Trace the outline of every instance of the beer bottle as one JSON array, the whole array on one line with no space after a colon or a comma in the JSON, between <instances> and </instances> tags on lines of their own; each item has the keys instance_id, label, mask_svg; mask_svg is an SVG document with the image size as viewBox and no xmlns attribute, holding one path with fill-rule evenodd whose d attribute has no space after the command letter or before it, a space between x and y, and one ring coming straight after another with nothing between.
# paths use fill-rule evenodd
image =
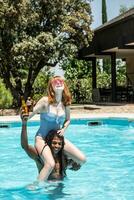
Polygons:
<instances>
[{"instance_id":1,"label":"beer bottle","mask_svg":"<svg viewBox=\"0 0 134 200\"><path fill-rule=\"evenodd\" d=\"M28 112L28 108L25 101L23 96L21 96L21 102L22 110L24 110L24 112L27 116L29 113Z\"/></svg>"}]
</instances>

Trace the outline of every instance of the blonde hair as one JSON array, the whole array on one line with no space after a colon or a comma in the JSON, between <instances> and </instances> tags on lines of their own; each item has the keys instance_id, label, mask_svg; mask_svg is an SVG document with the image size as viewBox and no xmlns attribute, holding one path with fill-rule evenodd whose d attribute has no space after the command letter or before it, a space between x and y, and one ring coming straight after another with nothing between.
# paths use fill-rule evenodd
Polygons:
<instances>
[{"instance_id":1,"label":"blonde hair","mask_svg":"<svg viewBox=\"0 0 134 200\"><path fill-rule=\"evenodd\" d=\"M55 93L53 89L52 84L53 80L58 79L62 80L64 85L64 88L62 96L62 101L65 106L70 105L71 103L72 98L68 87L64 80L59 76L57 76L53 77L53 78L49 80L48 85L48 99L49 103L54 103L56 101L55 98Z\"/></svg>"}]
</instances>

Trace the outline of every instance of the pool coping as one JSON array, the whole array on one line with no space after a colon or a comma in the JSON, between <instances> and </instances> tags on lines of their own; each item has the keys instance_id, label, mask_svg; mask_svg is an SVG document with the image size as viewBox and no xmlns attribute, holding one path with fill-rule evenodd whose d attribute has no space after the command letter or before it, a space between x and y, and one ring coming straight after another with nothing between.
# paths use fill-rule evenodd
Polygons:
<instances>
[{"instance_id":1,"label":"pool coping","mask_svg":"<svg viewBox=\"0 0 134 200\"><path fill-rule=\"evenodd\" d=\"M92 114L86 113L80 113L82 114L78 113L78 115L76 112L75 114L71 114L71 119L85 119L100 118L125 118L130 120L130 119L134 120L134 113L90 113ZM21 122L21 119L19 115L14 115L16 116L0 116L0 122ZM40 115L38 114L36 115L31 119L29 120L32 121L39 121L40 119Z\"/></svg>"}]
</instances>

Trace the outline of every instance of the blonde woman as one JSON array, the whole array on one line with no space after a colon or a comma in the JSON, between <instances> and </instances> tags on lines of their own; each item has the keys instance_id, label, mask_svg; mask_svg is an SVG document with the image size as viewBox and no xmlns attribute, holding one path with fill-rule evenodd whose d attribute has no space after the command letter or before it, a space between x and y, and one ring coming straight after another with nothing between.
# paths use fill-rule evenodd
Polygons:
<instances>
[{"instance_id":1,"label":"blonde woman","mask_svg":"<svg viewBox=\"0 0 134 200\"><path fill-rule=\"evenodd\" d=\"M49 132L49 131L53 130L57 131L59 135L64 136L65 136L65 131L68 126L70 123L70 109L69 107L71 103L71 96L68 88L65 82L60 76L56 76L49 81L48 86L48 96L45 96L40 99L35 106L32 113L30 114L29 118L33 117L36 113L40 113L40 127L38 131L37 132L35 139L35 146L39 154L44 162L44 165L38 176L38 181L46 181L51 173L55 166L55 162L50 148L45 141L45 138ZM77 163L81 165L86 161L85 155L74 145L69 141L70 140L65 139L64 151L67 156L72 159Z\"/></svg>"}]
</instances>

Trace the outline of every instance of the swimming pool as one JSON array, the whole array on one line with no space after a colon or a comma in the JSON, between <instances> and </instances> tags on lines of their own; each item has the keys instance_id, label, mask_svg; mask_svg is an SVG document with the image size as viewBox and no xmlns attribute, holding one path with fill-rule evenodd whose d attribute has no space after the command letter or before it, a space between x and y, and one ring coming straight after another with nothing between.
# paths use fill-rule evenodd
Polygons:
<instances>
[{"instance_id":1,"label":"swimming pool","mask_svg":"<svg viewBox=\"0 0 134 200\"><path fill-rule=\"evenodd\" d=\"M3 200L66 200L70 199L73 200L126 200L134 200L134 126L134 122L126 119L110 118L112 119L91 119L73 120L66 133L66 137L78 146L87 156L87 162L80 170L75 172L67 170L67 177L63 181L47 182L45 187L34 190L30 190L25 187L36 179L37 173L36 167L34 163L21 148L20 143L20 128L21 124L19 122L13 123L0 123L3 128L0 128L0 150L1 154L0 159L0 199ZM28 127L29 137L29 142L34 145L34 135L38 128L39 122L30 122Z\"/></svg>"}]
</instances>

